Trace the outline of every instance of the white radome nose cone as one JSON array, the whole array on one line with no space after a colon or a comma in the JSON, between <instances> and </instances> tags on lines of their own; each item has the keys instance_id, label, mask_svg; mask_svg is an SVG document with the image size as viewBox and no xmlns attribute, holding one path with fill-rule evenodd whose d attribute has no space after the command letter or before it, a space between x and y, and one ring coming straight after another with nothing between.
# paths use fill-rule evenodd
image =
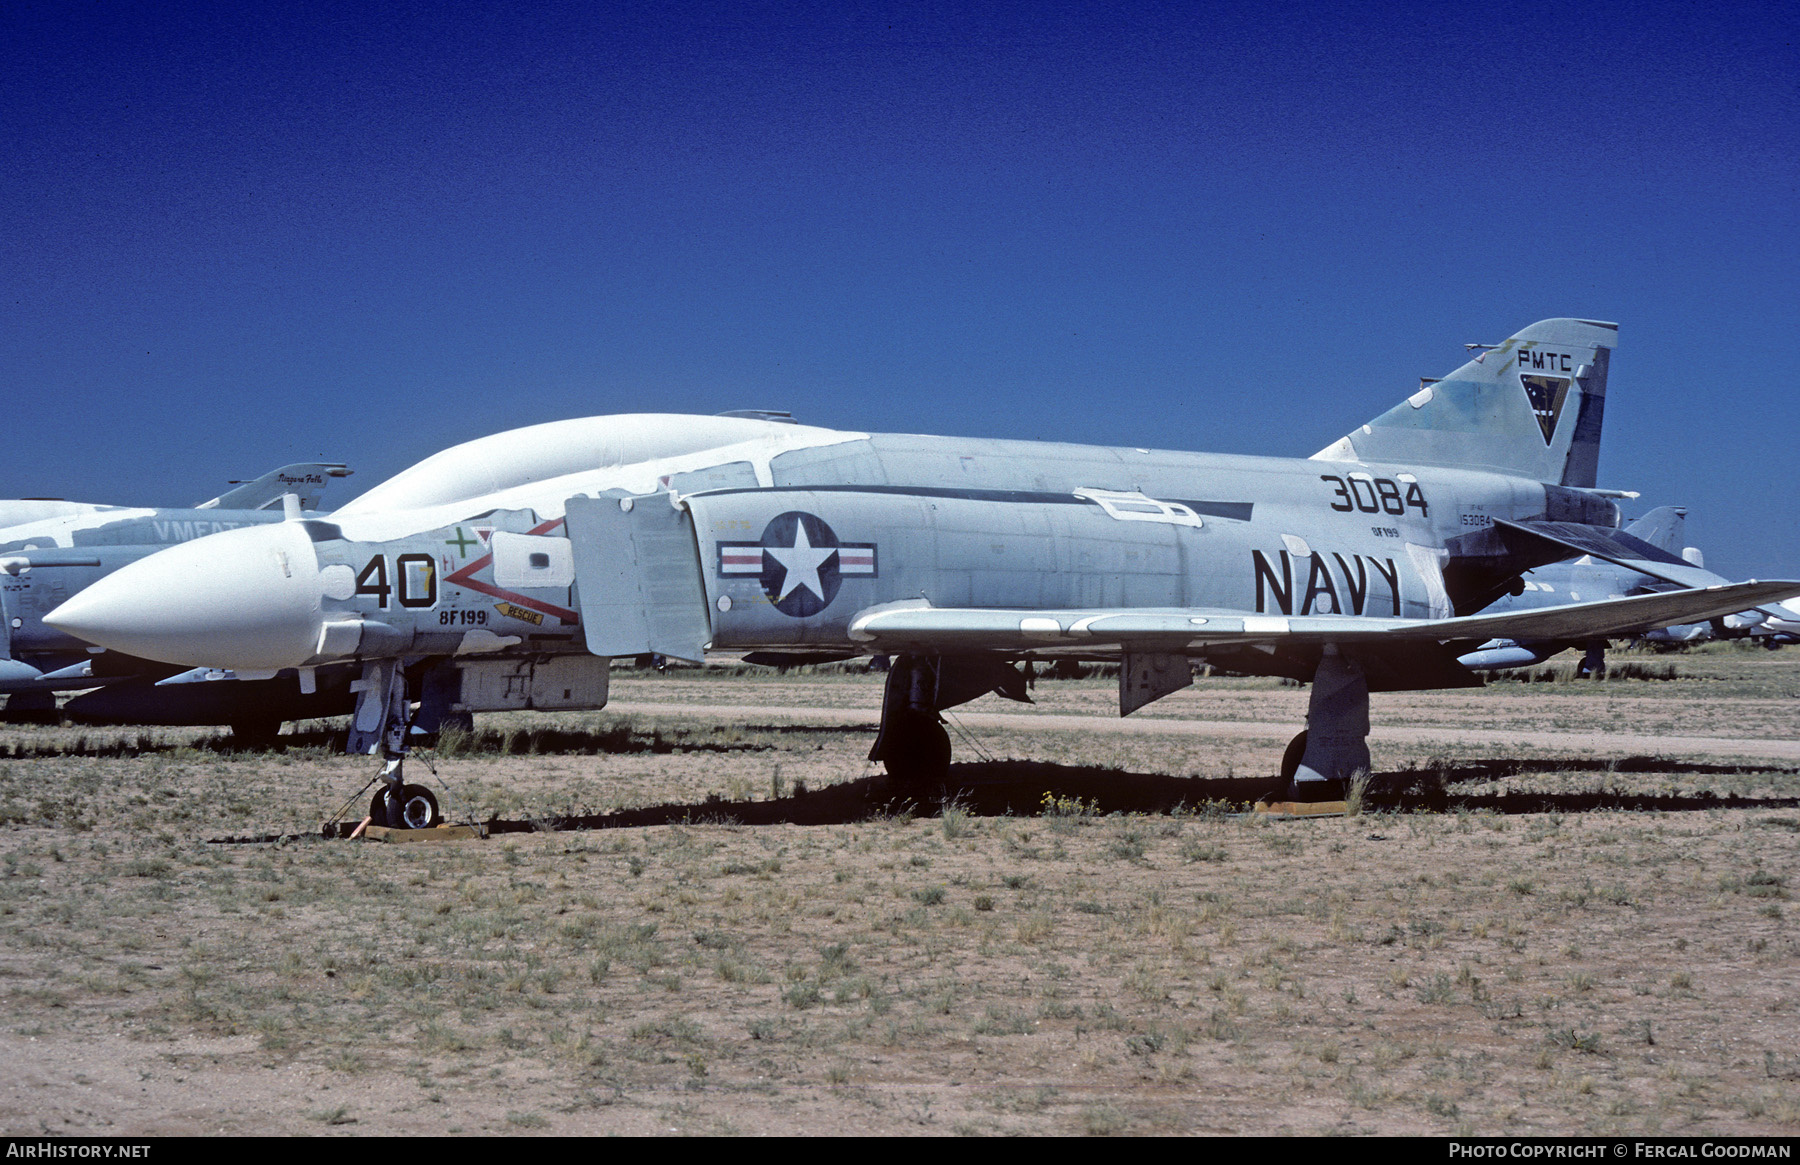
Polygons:
<instances>
[{"instance_id":1,"label":"white radome nose cone","mask_svg":"<svg viewBox=\"0 0 1800 1165\"><path fill-rule=\"evenodd\" d=\"M223 532L170 547L124 567L82 591L44 617L44 623L101 647L144 658L176 664L250 670L298 666L315 653L321 624L322 579L312 543L301 523L287 522Z\"/></svg>"}]
</instances>

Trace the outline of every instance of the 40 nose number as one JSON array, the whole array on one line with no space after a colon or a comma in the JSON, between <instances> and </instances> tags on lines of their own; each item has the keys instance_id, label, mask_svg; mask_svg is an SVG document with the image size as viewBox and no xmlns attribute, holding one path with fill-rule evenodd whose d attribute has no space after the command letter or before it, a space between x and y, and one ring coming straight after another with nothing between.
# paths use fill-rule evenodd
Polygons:
<instances>
[{"instance_id":1,"label":"40 nose number","mask_svg":"<svg viewBox=\"0 0 1800 1165\"><path fill-rule=\"evenodd\" d=\"M378 555L370 559L356 577L356 595L374 596L378 609L388 609L390 596L403 608L415 609L433 607L438 601L436 565L431 555L419 553L398 555L395 559L391 585L389 565L386 556Z\"/></svg>"}]
</instances>

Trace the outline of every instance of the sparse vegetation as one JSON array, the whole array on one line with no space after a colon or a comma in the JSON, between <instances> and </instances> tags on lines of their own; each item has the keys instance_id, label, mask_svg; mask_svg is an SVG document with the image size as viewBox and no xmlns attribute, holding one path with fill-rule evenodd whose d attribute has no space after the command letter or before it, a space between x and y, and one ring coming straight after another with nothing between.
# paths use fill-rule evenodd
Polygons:
<instances>
[{"instance_id":1,"label":"sparse vegetation","mask_svg":"<svg viewBox=\"0 0 1800 1165\"><path fill-rule=\"evenodd\" d=\"M1273 822L1238 812L1259 793L1308 697L1272 681L1215 679L1120 721L1104 676L1040 685L1046 712L1095 715L1095 731L1046 730L978 703L956 713L998 760L955 764L952 790L896 790L865 759L881 680L846 668L724 677L686 670L621 674L612 713L487 718L413 763L454 817L494 823L487 842L395 847L319 840L315 825L368 779L370 762L333 752L331 725L305 726L278 751L240 753L209 732L10 726L0 737L0 1052L48 1080L9 1131L127 1132L191 1118L191 1132L554 1134L765 1131L1131 1133L1356 1131L1490 1135L1588 1132L1791 1135L1800 1125L1800 1069L1782 1034L1800 1008L1789 967L1800 952L1789 897L1800 873L1800 759L1773 750L1800 735L1800 653L1694 653L1668 659L1679 674L1653 683L1503 683L1485 691L1378 695L1376 761L1356 818ZM1661 756L1573 742L1592 734L1694 736L1697 722L1764 748ZM90 1091L103 1063L116 1101L101 1130ZM723 707L737 697L762 709L793 706L792 723ZM692 706L683 716L631 712L631 701ZM1193 1095L1230 1094L1229 1118Z\"/></svg>"}]
</instances>

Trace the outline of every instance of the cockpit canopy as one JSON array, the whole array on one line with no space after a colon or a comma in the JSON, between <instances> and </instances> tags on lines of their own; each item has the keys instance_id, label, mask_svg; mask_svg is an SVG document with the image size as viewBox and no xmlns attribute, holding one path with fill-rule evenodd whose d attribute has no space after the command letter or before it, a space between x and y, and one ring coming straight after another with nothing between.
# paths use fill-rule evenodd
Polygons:
<instances>
[{"instance_id":1,"label":"cockpit canopy","mask_svg":"<svg viewBox=\"0 0 1800 1165\"><path fill-rule=\"evenodd\" d=\"M491 435L445 449L380 483L336 512L345 515L420 508L455 502L574 473L687 454L758 439L773 432L792 436L796 427L789 423L739 417L664 414L623 414L548 422Z\"/></svg>"}]
</instances>

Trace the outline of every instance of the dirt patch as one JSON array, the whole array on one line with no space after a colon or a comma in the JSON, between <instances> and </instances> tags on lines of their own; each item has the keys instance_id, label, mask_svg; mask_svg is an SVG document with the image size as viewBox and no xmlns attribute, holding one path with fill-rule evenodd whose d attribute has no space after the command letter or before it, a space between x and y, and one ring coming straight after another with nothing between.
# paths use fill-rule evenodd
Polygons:
<instances>
[{"instance_id":1,"label":"dirt patch","mask_svg":"<svg viewBox=\"0 0 1800 1165\"><path fill-rule=\"evenodd\" d=\"M1125 733L1093 730L1114 692L1103 680L1038 685L1039 713L970 705L948 789L893 789L866 760L880 677L621 678L615 696L631 715L485 718L475 739L432 761L446 804L500 829L488 842L397 846L315 840L316 824L369 777L369 762L333 755L322 732L274 753L235 753L205 734L13 728L0 746L0 1127L10 1134L711 1133L1782 1133L1800 1126L1794 890L1800 878L1800 772L1771 745L1800 736L1800 653L1704 657L1674 682L1390 696L1375 739L1380 770L1362 818L1300 822L1241 816L1303 714L1305 691L1242 680L1171 696ZM1669 756L1638 744L1665 734L1701 741ZM295 834L283 844L210 844L208 838ZM1197 731L1204 719L1228 719L1236 732Z\"/></svg>"}]
</instances>

